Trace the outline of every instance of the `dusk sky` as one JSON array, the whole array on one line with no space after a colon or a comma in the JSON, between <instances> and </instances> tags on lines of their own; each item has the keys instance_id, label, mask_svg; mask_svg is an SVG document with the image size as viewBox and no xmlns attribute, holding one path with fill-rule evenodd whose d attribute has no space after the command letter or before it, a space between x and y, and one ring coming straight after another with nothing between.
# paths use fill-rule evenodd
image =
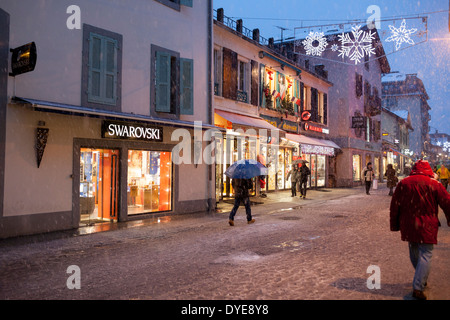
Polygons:
<instances>
[{"instance_id":1,"label":"dusk sky","mask_svg":"<svg viewBox=\"0 0 450 320\"><path fill-rule=\"evenodd\" d=\"M243 19L244 27L251 29L258 28L262 37L268 38L273 37L277 41L281 36L281 28L287 28L283 32L284 39L298 35L302 27L345 23L354 20L366 21L374 12L367 13L368 6L375 5L380 8L381 28L379 29L392 71L409 74L416 74L423 81L429 97L428 103L431 108L430 132L433 133L437 130L450 134L450 87L448 78L450 74L450 58L449 0L393 0L311 0L307 1L299 0L214 0L214 9L223 8L225 16L229 17L234 20ZM416 28L418 32L410 37L415 41L414 45L403 43L401 49L396 51L393 42L385 42L391 33L389 26L392 25L399 29L402 19L406 18L406 29ZM427 17L428 41L425 36L420 37L420 32L426 29L421 17Z\"/></svg>"}]
</instances>

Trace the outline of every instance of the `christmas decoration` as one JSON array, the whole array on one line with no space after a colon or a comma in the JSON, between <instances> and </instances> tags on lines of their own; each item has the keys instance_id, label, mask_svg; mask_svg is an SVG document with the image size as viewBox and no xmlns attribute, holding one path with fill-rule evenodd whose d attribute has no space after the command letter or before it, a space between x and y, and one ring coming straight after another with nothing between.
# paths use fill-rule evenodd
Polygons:
<instances>
[{"instance_id":1,"label":"christmas decoration","mask_svg":"<svg viewBox=\"0 0 450 320\"><path fill-rule=\"evenodd\" d=\"M359 63L366 56L370 57L373 54L375 54L375 50L372 46L372 41L375 39L374 34L371 30L366 31L360 30L361 26L353 26L352 31L353 39L351 38L349 33L343 33L342 35L338 35L339 39L341 42L341 47L338 51L340 52L338 56L349 57L351 61L355 61L355 65Z\"/></svg>"},{"instance_id":2,"label":"christmas decoration","mask_svg":"<svg viewBox=\"0 0 450 320\"><path fill-rule=\"evenodd\" d=\"M321 56L325 49L328 43L327 42L323 32L310 32L306 39L302 41L303 44L307 55L320 56Z\"/></svg>"},{"instance_id":3,"label":"christmas decoration","mask_svg":"<svg viewBox=\"0 0 450 320\"><path fill-rule=\"evenodd\" d=\"M416 28L409 29L406 29L406 23L405 19L403 19L400 27L398 28L393 27L395 26L389 25L392 35L386 39L387 42L391 42L395 41L395 46L396 50L399 50L403 42L408 43L412 45L414 45L414 41L410 38L411 34L415 33L417 30Z\"/></svg>"}]
</instances>

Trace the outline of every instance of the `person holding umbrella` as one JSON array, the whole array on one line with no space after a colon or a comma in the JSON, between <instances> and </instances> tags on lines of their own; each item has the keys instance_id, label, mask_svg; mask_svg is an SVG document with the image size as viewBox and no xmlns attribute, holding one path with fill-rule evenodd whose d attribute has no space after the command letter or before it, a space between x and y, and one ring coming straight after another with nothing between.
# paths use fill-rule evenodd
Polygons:
<instances>
[{"instance_id":1,"label":"person holding umbrella","mask_svg":"<svg viewBox=\"0 0 450 320\"><path fill-rule=\"evenodd\" d=\"M241 202L244 202L247 218L247 223L250 224L256 221L252 218L249 194L249 190L253 188L252 178L257 176L266 175L267 173L267 168L263 165L255 160L241 160L234 163L226 170L225 175L232 179L232 185L235 192L235 202L229 216L229 225L234 227L234 218Z\"/></svg>"},{"instance_id":2,"label":"person holding umbrella","mask_svg":"<svg viewBox=\"0 0 450 320\"><path fill-rule=\"evenodd\" d=\"M311 173L310 169L307 166L308 161L304 160L301 167L300 168L300 189L301 195L300 193L300 198L306 199L307 185L308 177Z\"/></svg>"}]
</instances>

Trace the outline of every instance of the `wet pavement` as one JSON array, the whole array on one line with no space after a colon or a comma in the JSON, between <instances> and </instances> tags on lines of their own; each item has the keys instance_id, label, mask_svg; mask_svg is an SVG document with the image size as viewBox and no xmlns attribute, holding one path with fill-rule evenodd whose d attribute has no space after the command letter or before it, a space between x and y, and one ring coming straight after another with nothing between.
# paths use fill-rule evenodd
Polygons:
<instances>
[{"instance_id":1,"label":"wet pavement","mask_svg":"<svg viewBox=\"0 0 450 320\"><path fill-rule=\"evenodd\" d=\"M82 228L72 231L0 240L0 299L67 299L208 300L392 300L411 300L413 269L409 261L407 243L400 241L400 234L389 230L389 197L387 188L382 184L367 197L362 188L309 190L306 200L291 197L289 191L268 194L268 198L253 198L252 212L256 222L250 225L246 224L245 209L241 206L236 215L234 228L228 225L228 215L232 205L220 202L215 212L170 217L162 216L144 220ZM450 300L450 281L448 270L450 262L450 230L447 226L444 215L440 211L441 227L439 231L438 244L434 249L432 267L427 290L430 299ZM371 266L378 267L380 289L368 285L368 279L375 279ZM71 271L70 266L76 266L79 273ZM78 283L80 288L69 288Z\"/></svg>"}]
</instances>

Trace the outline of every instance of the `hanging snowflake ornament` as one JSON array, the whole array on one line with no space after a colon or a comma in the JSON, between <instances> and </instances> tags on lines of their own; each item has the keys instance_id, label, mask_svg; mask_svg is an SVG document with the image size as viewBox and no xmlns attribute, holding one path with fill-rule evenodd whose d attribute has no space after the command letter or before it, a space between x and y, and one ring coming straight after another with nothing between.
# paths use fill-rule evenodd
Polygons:
<instances>
[{"instance_id":1,"label":"hanging snowflake ornament","mask_svg":"<svg viewBox=\"0 0 450 320\"><path fill-rule=\"evenodd\" d=\"M372 42L375 38L374 33L370 30L366 31L360 30L361 26L353 26L351 32L353 36L353 40L349 33L343 33L342 35L338 35L339 39L341 42L341 47L338 51L340 52L338 56L349 57L351 61L355 61L355 65L359 63L366 56L370 57L373 54L375 54L375 49L372 45Z\"/></svg>"},{"instance_id":2,"label":"hanging snowflake ornament","mask_svg":"<svg viewBox=\"0 0 450 320\"><path fill-rule=\"evenodd\" d=\"M331 49L333 52L338 51L339 47L337 44L333 44L331 47Z\"/></svg>"},{"instance_id":3,"label":"hanging snowflake ornament","mask_svg":"<svg viewBox=\"0 0 450 320\"><path fill-rule=\"evenodd\" d=\"M415 33L417 30L416 28L409 29L406 29L406 22L404 18L403 20L400 27L398 28L393 27L395 26L389 25L392 35L386 39L387 42L391 42L395 41L396 42L395 46L396 50L400 49L402 43L408 43L412 45L414 45L414 41L410 38L411 34Z\"/></svg>"},{"instance_id":4,"label":"hanging snowflake ornament","mask_svg":"<svg viewBox=\"0 0 450 320\"><path fill-rule=\"evenodd\" d=\"M320 56L321 56L325 49L328 43L327 42L323 32L310 32L306 39L302 41L303 44L307 55Z\"/></svg>"}]
</instances>

